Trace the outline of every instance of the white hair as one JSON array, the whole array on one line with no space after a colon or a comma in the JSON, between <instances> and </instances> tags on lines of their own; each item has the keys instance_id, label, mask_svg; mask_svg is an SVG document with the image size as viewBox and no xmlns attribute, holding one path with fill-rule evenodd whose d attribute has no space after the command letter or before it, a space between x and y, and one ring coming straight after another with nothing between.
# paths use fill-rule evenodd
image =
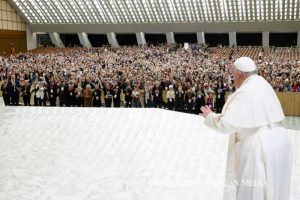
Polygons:
<instances>
[{"instance_id":1,"label":"white hair","mask_svg":"<svg viewBox=\"0 0 300 200\"><path fill-rule=\"evenodd\" d=\"M255 71L248 72L244 72L240 71L246 78L254 74L257 74L258 73L257 70L253 70ZM238 69L238 71L239 71L239 70Z\"/></svg>"}]
</instances>

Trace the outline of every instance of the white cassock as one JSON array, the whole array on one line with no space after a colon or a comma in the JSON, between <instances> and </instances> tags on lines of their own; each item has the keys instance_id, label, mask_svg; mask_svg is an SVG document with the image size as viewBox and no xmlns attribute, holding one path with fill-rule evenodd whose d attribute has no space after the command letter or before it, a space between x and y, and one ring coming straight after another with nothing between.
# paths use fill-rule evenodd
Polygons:
<instances>
[{"instance_id":1,"label":"white cassock","mask_svg":"<svg viewBox=\"0 0 300 200\"><path fill-rule=\"evenodd\" d=\"M290 192L292 159L290 142L285 128L280 124L284 119L284 115L279 101L272 87L260 76L256 75L252 75L243 82L240 88L229 97L225 104L221 114L210 113L205 120L205 124L218 131L226 134L230 134L231 140L233 136L235 140L229 147L229 154L231 149L236 149L229 156L227 170L235 170L237 190L236 199L241 200L288 200ZM230 161L235 161L235 163L230 163Z\"/></svg>"}]
</instances>

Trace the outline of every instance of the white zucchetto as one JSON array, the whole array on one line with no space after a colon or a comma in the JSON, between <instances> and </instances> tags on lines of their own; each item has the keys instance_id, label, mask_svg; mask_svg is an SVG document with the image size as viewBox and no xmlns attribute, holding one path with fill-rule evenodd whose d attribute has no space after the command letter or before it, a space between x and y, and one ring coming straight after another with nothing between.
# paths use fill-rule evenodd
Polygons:
<instances>
[{"instance_id":1,"label":"white zucchetto","mask_svg":"<svg viewBox=\"0 0 300 200\"><path fill-rule=\"evenodd\" d=\"M241 57L237 59L234 63L235 68L242 72L252 72L256 70L257 68L255 63L251 58L247 57Z\"/></svg>"}]
</instances>

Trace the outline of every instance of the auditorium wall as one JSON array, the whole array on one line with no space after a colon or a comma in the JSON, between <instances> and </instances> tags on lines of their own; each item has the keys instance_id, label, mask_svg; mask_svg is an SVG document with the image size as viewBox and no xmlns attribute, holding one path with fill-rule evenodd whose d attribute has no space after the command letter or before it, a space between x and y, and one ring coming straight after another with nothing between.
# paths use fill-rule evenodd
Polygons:
<instances>
[{"instance_id":1,"label":"auditorium wall","mask_svg":"<svg viewBox=\"0 0 300 200\"><path fill-rule=\"evenodd\" d=\"M0 54L1 56L6 55L8 55L13 52L17 53L18 52L22 51L26 51L26 27L25 23L17 13L6 0L0 0Z\"/></svg>"},{"instance_id":2,"label":"auditorium wall","mask_svg":"<svg viewBox=\"0 0 300 200\"><path fill-rule=\"evenodd\" d=\"M15 53L28 50L27 49L26 38L26 32L24 31L3 30L2 30L0 30L0 54L1 56L10 55L11 53Z\"/></svg>"}]
</instances>

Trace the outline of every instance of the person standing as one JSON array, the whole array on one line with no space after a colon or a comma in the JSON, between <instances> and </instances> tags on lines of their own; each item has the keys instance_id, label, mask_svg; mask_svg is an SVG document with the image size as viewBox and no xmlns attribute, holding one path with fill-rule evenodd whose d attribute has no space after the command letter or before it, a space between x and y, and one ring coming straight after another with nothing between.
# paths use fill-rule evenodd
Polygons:
<instances>
[{"instance_id":1,"label":"person standing","mask_svg":"<svg viewBox=\"0 0 300 200\"><path fill-rule=\"evenodd\" d=\"M128 107L131 108L132 106L132 90L130 86L128 85L125 90L125 100L124 104L125 102L125 107L128 108Z\"/></svg>"},{"instance_id":2,"label":"person standing","mask_svg":"<svg viewBox=\"0 0 300 200\"><path fill-rule=\"evenodd\" d=\"M137 85L135 85L132 92L132 107L137 108L141 107L140 104L140 97L139 99L140 92Z\"/></svg>"},{"instance_id":3,"label":"person standing","mask_svg":"<svg viewBox=\"0 0 300 200\"><path fill-rule=\"evenodd\" d=\"M22 94L23 98L24 106L30 106L30 87L28 81L25 81L23 86L22 87Z\"/></svg>"},{"instance_id":4,"label":"person standing","mask_svg":"<svg viewBox=\"0 0 300 200\"><path fill-rule=\"evenodd\" d=\"M91 86L88 84L87 83L85 90L84 89L83 93L84 107L91 107L92 105L92 93Z\"/></svg>"},{"instance_id":5,"label":"person standing","mask_svg":"<svg viewBox=\"0 0 300 200\"><path fill-rule=\"evenodd\" d=\"M3 97L4 103L7 107L10 103L10 99L7 88L7 80L5 80L1 86L2 95Z\"/></svg>"},{"instance_id":6,"label":"person standing","mask_svg":"<svg viewBox=\"0 0 300 200\"><path fill-rule=\"evenodd\" d=\"M106 83L104 90L104 97L105 103L105 107L110 107L112 106L113 94L113 89L111 87L110 83Z\"/></svg>"},{"instance_id":7,"label":"person standing","mask_svg":"<svg viewBox=\"0 0 300 200\"><path fill-rule=\"evenodd\" d=\"M139 85L141 86L138 86L139 93L139 97L140 107L145 108L145 91L143 85Z\"/></svg>"},{"instance_id":8,"label":"person standing","mask_svg":"<svg viewBox=\"0 0 300 200\"><path fill-rule=\"evenodd\" d=\"M174 108L175 97L175 93L173 87L173 85L169 85L169 90L167 92L167 104L168 110L173 110Z\"/></svg>"},{"instance_id":9,"label":"person standing","mask_svg":"<svg viewBox=\"0 0 300 200\"><path fill-rule=\"evenodd\" d=\"M75 94L77 107L82 107L84 106L83 101L83 92L82 87L80 82L75 90Z\"/></svg>"},{"instance_id":10,"label":"person standing","mask_svg":"<svg viewBox=\"0 0 300 200\"><path fill-rule=\"evenodd\" d=\"M195 110L195 114L197 114L201 113L200 107L201 108L203 106L205 106L205 98L207 95L205 92L205 91L201 83L199 83L197 88L196 91L196 95Z\"/></svg>"},{"instance_id":11,"label":"person standing","mask_svg":"<svg viewBox=\"0 0 300 200\"><path fill-rule=\"evenodd\" d=\"M153 100L154 108L158 108L156 107L161 108L162 106L162 96L163 90L161 86L160 85L159 81L156 81L154 87L152 89Z\"/></svg>"},{"instance_id":12,"label":"person standing","mask_svg":"<svg viewBox=\"0 0 300 200\"><path fill-rule=\"evenodd\" d=\"M62 107L65 105L66 105L67 88L67 84L66 86L65 81L61 81L61 82L58 86L59 90L58 88L59 103L59 106Z\"/></svg>"},{"instance_id":13,"label":"person standing","mask_svg":"<svg viewBox=\"0 0 300 200\"><path fill-rule=\"evenodd\" d=\"M184 100L185 92L183 91L181 83L178 83L178 85L177 89L175 93L175 111L184 112L184 103L185 105Z\"/></svg>"},{"instance_id":14,"label":"person standing","mask_svg":"<svg viewBox=\"0 0 300 200\"><path fill-rule=\"evenodd\" d=\"M120 107L121 97L120 99L121 94L121 90L118 84L117 83L114 87L113 96L113 101L114 107L118 107L118 108Z\"/></svg>"},{"instance_id":15,"label":"person standing","mask_svg":"<svg viewBox=\"0 0 300 200\"><path fill-rule=\"evenodd\" d=\"M76 101L75 90L74 85L73 83L69 83L67 87L66 96L66 105L67 107L74 106L76 105Z\"/></svg>"},{"instance_id":16,"label":"person standing","mask_svg":"<svg viewBox=\"0 0 300 200\"><path fill-rule=\"evenodd\" d=\"M47 90L45 84L42 82L40 82L36 92L36 97L38 105L39 106L46 106L46 100L47 96L46 94Z\"/></svg>"},{"instance_id":17,"label":"person standing","mask_svg":"<svg viewBox=\"0 0 300 200\"><path fill-rule=\"evenodd\" d=\"M15 75L12 75L10 79L7 84L7 87L8 93L10 97L10 101L11 105L15 105L15 106L19 105L19 98L21 87L19 80L15 78Z\"/></svg>"},{"instance_id":18,"label":"person standing","mask_svg":"<svg viewBox=\"0 0 300 200\"><path fill-rule=\"evenodd\" d=\"M101 91L99 87L99 84L97 84L96 83L95 88L93 92L93 99L92 101L93 107L100 107L101 105Z\"/></svg>"},{"instance_id":19,"label":"person standing","mask_svg":"<svg viewBox=\"0 0 300 200\"><path fill-rule=\"evenodd\" d=\"M251 58L245 57L241 57L234 62L233 66L230 67L237 90L227 99L221 114L216 114L207 106L201 108L205 120L205 124L215 130L225 134L230 134L231 141L235 141L235 143L229 145L229 152L236 152L229 154L228 161L228 169L235 169L237 187L236 200L288 200L290 193L292 162L291 145L286 130L281 123L285 118L279 101L271 85L262 77L257 74L257 68L255 63ZM235 160L235 165L231 162Z\"/></svg>"},{"instance_id":20,"label":"person standing","mask_svg":"<svg viewBox=\"0 0 300 200\"><path fill-rule=\"evenodd\" d=\"M145 105L148 109L149 108L153 107L153 100L152 91L152 87L149 81L147 81L145 87L145 95L144 93L145 99Z\"/></svg>"},{"instance_id":21,"label":"person standing","mask_svg":"<svg viewBox=\"0 0 300 200\"><path fill-rule=\"evenodd\" d=\"M187 92L185 94L185 98L186 112L189 113L193 113L194 101L194 96L195 96L190 87L188 85L187 90Z\"/></svg>"},{"instance_id":22,"label":"person standing","mask_svg":"<svg viewBox=\"0 0 300 200\"><path fill-rule=\"evenodd\" d=\"M30 94L31 92L30 101L30 105L38 106L38 103L37 92L39 89L39 84L37 79L35 79L30 88Z\"/></svg>"},{"instance_id":23,"label":"person standing","mask_svg":"<svg viewBox=\"0 0 300 200\"><path fill-rule=\"evenodd\" d=\"M223 107L225 103L225 98L226 88L224 86L223 82L219 81L218 80L218 84L215 90L216 99L215 101L216 113L221 113Z\"/></svg>"},{"instance_id":24,"label":"person standing","mask_svg":"<svg viewBox=\"0 0 300 200\"><path fill-rule=\"evenodd\" d=\"M57 90L57 85L53 82L55 81L51 80L49 85L48 88L49 97L50 105L51 106L55 107L56 106Z\"/></svg>"},{"instance_id":25,"label":"person standing","mask_svg":"<svg viewBox=\"0 0 300 200\"><path fill-rule=\"evenodd\" d=\"M212 94L214 92L212 90L208 90L206 91L207 95L206 104L210 109L214 110L214 102Z\"/></svg>"}]
</instances>

